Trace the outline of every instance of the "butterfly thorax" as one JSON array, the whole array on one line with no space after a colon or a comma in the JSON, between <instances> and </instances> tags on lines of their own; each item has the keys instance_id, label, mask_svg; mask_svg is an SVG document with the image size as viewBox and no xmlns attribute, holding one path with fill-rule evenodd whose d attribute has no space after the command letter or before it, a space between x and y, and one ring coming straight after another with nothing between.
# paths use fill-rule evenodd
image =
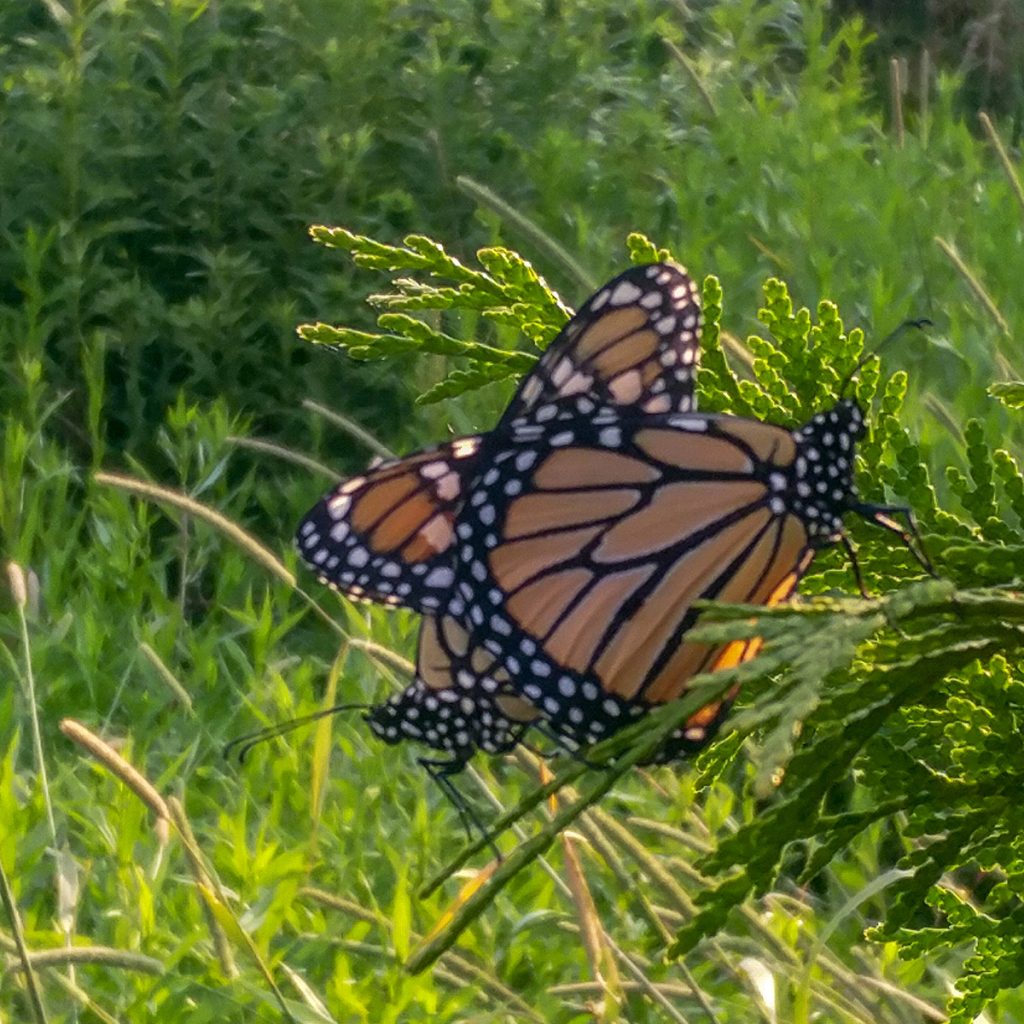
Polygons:
<instances>
[{"instance_id":1,"label":"butterfly thorax","mask_svg":"<svg viewBox=\"0 0 1024 1024\"><path fill-rule=\"evenodd\" d=\"M844 399L830 410L819 413L793 434L797 448L792 470L793 478L790 505L792 512L803 520L812 546L819 547L834 542L842 532L842 518L855 498L853 468L855 444L865 433L864 415L854 400Z\"/></svg>"},{"instance_id":2,"label":"butterfly thorax","mask_svg":"<svg viewBox=\"0 0 1024 1024\"><path fill-rule=\"evenodd\" d=\"M472 698L454 689L448 689L435 693L418 680L412 686L370 709L364 716L372 731L385 742L396 743L406 739L418 740L440 750L455 753L472 749L471 725L476 703Z\"/></svg>"},{"instance_id":3,"label":"butterfly thorax","mask_svg":"<svg viewBox=\"0 0 1024 1024\"><path fill-rule=\"evenodd\" d=\"M378 738L393 744L410 738L467 761L477 746L490 753L502 753L516 746L535 715L523 715L514 695L498 694L499 686L492 680L477 681L465 671L460 671L455 686L434 690L417 679L405 690L370 708L363 717ZM506 717L505 710L516 717Z\"/></svg>"}]
</instances>

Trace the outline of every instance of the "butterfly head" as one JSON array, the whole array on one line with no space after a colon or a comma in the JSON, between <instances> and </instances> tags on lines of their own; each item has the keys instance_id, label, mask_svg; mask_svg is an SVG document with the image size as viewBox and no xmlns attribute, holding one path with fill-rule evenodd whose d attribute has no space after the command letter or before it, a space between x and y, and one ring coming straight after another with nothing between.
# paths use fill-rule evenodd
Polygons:
<instances>
[{"instance_id":1,"label":"butterfly head","mask_svg":"<svg viewBox=\"0 0 1024 1024\"><path fill-rule=\"evenodd\" d=\"M372 731L383 741L393 744L409 739L424 742L438 749L449 751L465 748L470 749L469 723L475 712L475 701L456 687L432 690L417 679L405 690L368 709L364 716Z\"/></svg>"},{"instance_id":2,"label":"butterfly head","mask_svg":"<svg viewBox=\"0 0 1024 1024\"><path fill-rule=\"evenodd\" d=\"M854 452L856 443L867 431L860 406L853 399L842 399L831 409L817 414L804 426L794 433L797 449L794 465L795 489L794 510L805 522L812 544L819 546L834 542L842 533L842 516L856 501L853 477Z\"/></svg>"},{"instance_id":3,"label":"butterfly head","mask_svg":"<svg viewBox=\"0 0 1024 1024\"><path fill-rule=\"evenodd\" d=\"M378 738L389 743L397 743L406 738L418 738L418 729L416 724L417 710L410 716L408 708L403 707L402 694L396 694L388 699L367 709L363 717Z\"/></svg>"}]
</instances>

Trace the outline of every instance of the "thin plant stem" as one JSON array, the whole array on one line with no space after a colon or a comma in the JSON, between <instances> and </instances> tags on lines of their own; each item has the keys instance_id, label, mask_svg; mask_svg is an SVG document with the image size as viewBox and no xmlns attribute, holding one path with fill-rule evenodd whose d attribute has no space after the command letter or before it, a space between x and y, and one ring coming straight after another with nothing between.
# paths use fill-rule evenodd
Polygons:
<instances>
[{"instance_id":1,"label":"thin plant stem","mask_svg":"<svg viewBox=\"0 0 1024 1024\"><path fill-rule=\"evenodd\" d=\"M48 1019L38 986L30 955L24 941L20 918L2 861L0 861L0 901L4 906L11 925L12 933L24 974L33 1016L37 1024L47 1024Z\"/></svg>"},{"instance_id":2,"label":"thin plant stem","mask_svg":"<svg viewBox=\"0 0 1024 1024\"><path fill-rule=\"evenodd\" d=\"M987 113L983 111L978 114L979 121L989 140L995 150L1019 205L1024 211L1024 187L1006 149L1000 137Z\"/></svg>"},{"instance_id":3,"label":"thin plant stem","mask_svg":"<svg viewBox=\"0 0 1024 1024\"><path fill-rule=\"evenodd\" d=\"M349 418L335 411L312 400L307 399L302 402L304 408L319 415L368 448L376 455L386 459L395 457L395 453L364 428Z\"/></svg>"},{"instance_id":4,"label":"thin plant stem","mask_svg":"<svg viewBox=\"0 0 1024 1024\"><path fill-rule=\"evenodd\" d=\"M27 618L25 612L25 604L20 601L16 603L21 643L23 648L26 695L31 726L34 755L42 789L51 841L55 850L57 846L57 835L55 819L50 794L37 708L35 685Z\"/></svg>"},{"instance_id":5,"label":"thin plant stem","mask_svg":"<svg viewBox=\"0 0 1024 1024\"><path fill-rule=\"evenodd\" d=\"M903 86L903 66L900 58L894 56L890 61L890 91L892 123L898 149L904 148L905 140L905 129L902 98Z\"/></svg>"},{"instance_id":6,"label":"thin plant stem","mask_svg":"<svg viewBox=\"0 0 1024 1024\"><path fill-rule=\"evenodd\" d=\"M990 315L1002 333L1007 337L1011 336L1009 325L992 299L976 276L967 265L957 251L954 245L941 237L936 236L934 240L939 247L949 259Z\"/></svg>"},{"instance_id":7,"label":"thin plant stem","mask_svg":"<svg viewBox=\"0 0 1024 1024\"><path fill-rule=\"evenodd\" d=\"M516 228L526 237L559 263L582 287L590 291L596 288L597 282L575 259L569 252L532 220L484 185L467 176L462 175L455 180L459 189L497 214Z\"/></svg>"},{"instance_id":8,"label":"thin plant stem","mask_svg":"<svg viewBox=\"0 0 1024 1024\"><path fill-rule=\"evenodd\" d=\"M333 482L340 482L342 476L334 470L315 459L281 445L259 439L239 436L230 436L226 438L228 443L257 452L272 455L308 470L315 474L324 476Z\"/></svg>"},{"instance_id":9,"label":"thin plant stem","mask_svg":"<svg viewBox=\"0 0 1024 1024\"><path fill-rule=\"evenodd\" d=\"M603 941L645 994L678 1024L687 1024L686 1018L671 1004L657 986L644 972L642 965L638 964L623 948L616 943L598 918L597 924ZM570 886L549 863L542 854L537 859L563 896L570 900L574 897ZM496 810L503 811L504 807L475 770L471 769L474 778ZM512 823L511 828L521 842L527 841L527 836L517 823ZM713 1024L718 1024L713 1014L709 1017Z\"/></svg>"},{"instance_id":10,"label":"thin plant stem","mask_svg":"<svg viewBox=\"0 0 1024 1024\"><path fill-rule=\"evenodd\" d=\"M662 42L672 57L684 70L692 82L711 116L718 119L719 114L716 104L694 66L684 52L675 43L663 37Z\"/></svg>"},{"instance_id":11,"label":"thin plant stem","mask_svg":"<svg viewBox=\"0 0 1024 1024\"><path fill-rule=\"evenodd\" d=\"M930 121L930 104L931 66L930 51L924 47L921 52L919 68L919 93L918 97L919 107L919 133L922 146L927 147L929 135Z\"/></svg>"}]
</instances>

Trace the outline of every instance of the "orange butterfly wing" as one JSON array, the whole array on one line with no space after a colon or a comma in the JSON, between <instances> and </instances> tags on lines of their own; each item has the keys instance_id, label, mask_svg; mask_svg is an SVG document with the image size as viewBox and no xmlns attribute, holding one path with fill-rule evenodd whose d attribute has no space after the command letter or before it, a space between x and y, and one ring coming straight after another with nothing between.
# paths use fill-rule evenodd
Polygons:
<instances>
[{"instance_id":1,"label":"orange butterfly wing","mask_svg":"<svg viewBox=\"0 0 1024 1024\"><path fill-rule=\"evenodd\" d=\"M649 413L687 412L695 407L694 388L702 321L697 287L682 267L667 262L632 267L606 284L587 300L548 347L535 368L524 379L499 424L499 430L514 421L534 417L543 406L574 397L584 404L576 410L586 414L597 405L626 407Z\"/></svg>"},{"instance_id":2,"label":"orange butterfly wing","mask_svg":"<svg viewBox=\"0 0 1024 1024\"><path fill-rule=\"evenodd\" d=\"M366 717L373 731L386 742L397 743L409 738L452 756L453 765L466 763L478 747L489 753L502 753L514 747L538 716L536 709L512 690L508 674L484 648L471 648L467 631L451 616L424 616L418 646L416 679L403 691L369 710Z\"/></svg>"},{"instance_id":3,"label":"orange butterfly wing","mask_svg":"<svg viewBox=\"0 0 1024 1024\"><path fill-rule=\"evenodd\" d=\"M518 690L539 708L557 731L587 742L608 734L645 709L680 697L691 677L725 657L722 650L684 641L697 616L692 604L700 598L766 605L807 568L811 548L803 521L787 512L777 496L796 451L792 435L779 427L728 417L690 415L623 421L612 427L580 423L561 445L558 434L538 442L530 438L518 453L495 461L500 471L479 502L475 495L459 521L460 561L479 585L460 580L458 595L466 604L474 642L500 657ZM516 473L529 461L529 475Z\"/></svg>"},{"instance_id":4,"label":"orange butterfly wing","mask_svg":"<svg viewBox=\"0 0 1024 1024\"><path fill-rule=\"evenodd\" d=\"M399 459L383 462L332 490L304 517L297 530L296 544L302 557L325 584L353 599L364 599L430 612L442 606L454 576L451 555L455 519L481 448L481 437L467 437Z\"/></svg>"}]
</instances>

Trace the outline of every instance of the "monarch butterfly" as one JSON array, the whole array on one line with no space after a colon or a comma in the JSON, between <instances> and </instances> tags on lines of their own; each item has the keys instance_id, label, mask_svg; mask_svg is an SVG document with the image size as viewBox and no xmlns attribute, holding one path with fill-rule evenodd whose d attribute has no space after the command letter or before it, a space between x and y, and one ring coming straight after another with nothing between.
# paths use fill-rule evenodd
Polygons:
<instances>
[{"instance_id":1,"label":"monarch butterfly","mask_svg":"<svg viewBox=\"0 0 1024 1024\"><path fill-rule=\"evenodd\" d=\"M325 584L353 599L375 601L393 607L405 607L423 613L418 644L416 677L405 690L366 710L364 717L377 737L391 744L414 739L450 756L448 761L421 760L421 764L439 781L461 770L478 748L495 755L513 749L538 713L511 689L506 671L495 671L495 657L482 649L470 650L467 632L454 617L434 614L449 598L454 576L452 553L455 519L480 449L481 438L467 437L402 458L380 462L364 474L341 484L312 509L302 522L295 538L300 551Z\"/></svg>"},{"instance_id":2,"label":"monarch butterfly","mask_svg":"<svg viewBox=\"0 0 1024 1024\"><path fill-rule=\"evenodd\" d=\"M349 595L426 612L414 686L370 718L386 740L413 737L454 755L449 770L460 768L475 746L512 744L537 717L573 745L597 742L654 706L681 697L694 674L753 658L760 643L754 639L715 647L687 641L698 598L771 605L790 597L820 547L845 539L841 517L850 510L898 534L913 551L910 510L858 502L852 479L854 445L866 430L861 409L847 398L794 432L752 419L696 412L694 388L701 320L696 287L685 271L670 262L632 267L597 291L571 319L524 380L494 430L382 465L328 494L299 525L298 549L324 582ZM698 748L712 736L735 695L731 692L694 715L658 756L661 761ZM439 716L460 724L438 730ZM515 710L509 718L495 695Z\"/></svg>"},{"instance_id":3,"label":"monarch butterfly","mask_svg":"<svg viewBox=\"0 0 1024 1024\"><path fill-rule=\"evenodd\" d=\"M354 599L370 599L427 613L434 611L454 579L452 544L455 518L481 449L481 437L468 437L373 467L367 474L347 481L325 497L304 519L296 536L299 550L324 582ZM424 671L429 652L437 650L438 636L459 637L450 616L441 632L432 618L425 616L421 634L418 678L403 692L370 710L366 717L376 734L390 743L413 737L452 755L451 771L462 766L477 746L491 753L507 750L520 739L531 715L526 701L510 699L508 683L484 674L479 647L471 658L458 662L466 647L454 653L449 638L445 671ZM673 282L675 293L658 313L662 333L669 329L664 317L677 314L679 323L667 344L649 346L639 369L646 371L651 407L688 409L693 402L692 371L698 356L699 308L694 284L682 273ZM616 384L613 371L578 376L567 372L568 364L556 358L572 345L578 317L565 329L520 390L523 409L559 394L584 394L593 387L602 401L635 401L630 378ZM657 310L663 303L647 300L646 311ZM658 361L662 359L675 370L666 374Z\"/></svg>"},{"instance_id":4,"label":"monarch butterfly","mask_svg":"<svg viewBox=\"0 0 1024 1024\"><path fill-rule=\"evenodd\" d=\"M343 703L248 734L229 742L226 752L235 751L243 762L252 748L265 740L339 712L359 710L377 737L392 745L408 739L417 740L451 756L446 762L421 758L420 762L438 781L461 770L477 749L496 755L513 749L539 717L537 710L510 688L507 673L496 664L494 657L481 649L469 651L466 631L450 617L424 616L419 641L416 677L403 691L378 704Z\"/></svg>"}]
</instances>

